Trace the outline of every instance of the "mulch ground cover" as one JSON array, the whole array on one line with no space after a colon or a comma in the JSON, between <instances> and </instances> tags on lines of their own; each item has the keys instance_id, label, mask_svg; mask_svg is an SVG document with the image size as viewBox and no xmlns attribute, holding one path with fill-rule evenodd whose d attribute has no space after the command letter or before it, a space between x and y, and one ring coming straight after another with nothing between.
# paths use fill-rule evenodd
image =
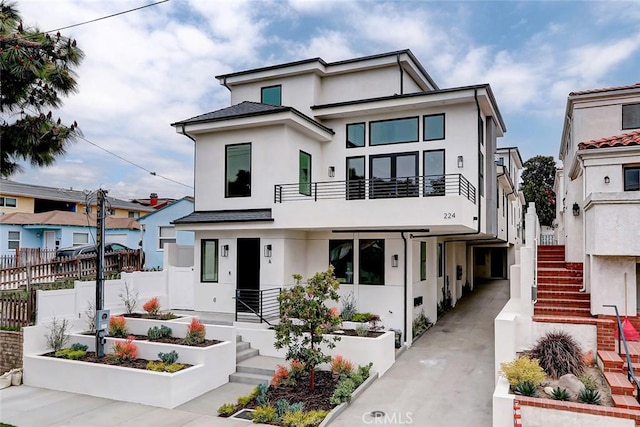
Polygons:
<instances>
[{"instance_id":1,"label":"mulch ground cover","mask_svg":"<svg viewBox=\"0 0 640 427\"><path fill-rule=\"evenodd\" d=\"M158 339L150 340L147 335L132 335L135 337L135 341L147 341L151 342L173 344L178 345L182 345L192 347L208 347L223 342L216 340L206 340L201 343L191 345L187 345L183 343L184 338L174 337L163 337Z\"/></svg>"},{"instance_id":2,"label":"mulch ground cover","mask_svg":"<svg viewBox=\"0 0 640 427\"><path fill-rule=\"evenodd\" d=\"M332 373L328 371L315 371L315 388L313 394L309 389L309 376L306 374L291 385L283 384L276 387L270 386L267 395L268 400L273 406L280 399L285 399L291 404L299 402L304 402L304 411L319 410L325 410L329 411L335 406L330 403L330 399L333 394L339 379L333 377ZM246 407L249 408L254 408L258 406L254 401Z\"/></svg>"},{"instance_id":3,"label":"mulch ground cover","mask_svg":"<svg viewBox=\"0 0 640 427\"><path fill-rule=\"evenodd\" d=\"M87 352L83 358L76 360L80 361L100 364L124 367L147 370L148 359L137 359L129 361L119 361L114 358L107 355L100 358L96 356L95 352ZM55 353L50 351L42 356L55 357ZM184 369L185 369L194 365L184 364L180 363L184 365ZM70 360L69 358L64 360Z\"/></svg>"},{"instance_id":4,"label":"mulch ground cover","mask_svg":"<svg viewBox=\"0 0 640 427\"><path fill-rule=\"evenodd\" d=\"M185 316L176 315L172 313L163 313L153 316L146 313L126 313L121 315L124 317L135 318L140 318L154 320L172 320L180 318Z\"/></svg>"}]
</instances>

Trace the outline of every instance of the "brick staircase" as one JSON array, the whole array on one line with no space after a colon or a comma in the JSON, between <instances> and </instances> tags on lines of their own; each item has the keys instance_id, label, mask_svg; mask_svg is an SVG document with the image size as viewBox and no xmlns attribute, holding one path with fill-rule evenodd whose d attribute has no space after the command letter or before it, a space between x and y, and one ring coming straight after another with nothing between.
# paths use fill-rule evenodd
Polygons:
<instances>
[{"instance_id":1,"label":"brick staircase","mask_svg":"<svg viewBox=\"0 0 640 427\"><path fill-rule=\"evenodd\" d=\"M580 291L583 285L582 263L565 263L565 246L538 246L538 260L537 264L538 270L538 297L534 309L534 316L554 316L591 318L590 305L590 294Z\"/></svg>"},{"instance_id":2,"label":"brick staircase","mask_svg":"<svg viewBox=\"0 0 640 427\"><path fill-rule=\"evenodd\" d=\"M597 361L598 365L603 372L606 380L610 387L612 395L612 400L615 407L637 410L640 410L640 404L637 400L637 394L636 387L629 381L627 376L628 370L624 348L620 356L617 351L598 350L597 355ZM635 376L640 375L640 343L636 342L628 342L629 353Z\"/></svg>"}]
</instances>

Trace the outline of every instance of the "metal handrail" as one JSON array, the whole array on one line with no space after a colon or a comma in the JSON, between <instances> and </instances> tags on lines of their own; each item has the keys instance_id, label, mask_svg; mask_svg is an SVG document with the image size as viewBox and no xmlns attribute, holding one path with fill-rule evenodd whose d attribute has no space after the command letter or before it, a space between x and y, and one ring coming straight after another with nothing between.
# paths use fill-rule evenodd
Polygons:
<instances>
[{"instance_id":1,"label":"metal handrail","mask_svg":"<svg viewBox=\"0 0 640 427\"><path fill-rule=\"evenodd\" d=\"M629 381L635 383L636 387L636 399L640 404L640 383L635 374L633 369L633 365L630 357L629 352L627 341L624 332L617 305L603 305L603 307L607 307L614 308L616 313L618 332L618 352L619 356L622 356L621 351L621 341L624 346L627 365L628 366L627 377Z\"/></svg>"},{"instance_id":2,"label":"metal handrail","mask_svg":"<svg viewBox=\"0 0 640 427\"><path fill-rule=\"evenodd\" d=\"M233 298L250 313L254 314L260 321L260 323L266 323L271 326L273 326L268 320L266 316L270 314L276 315L279 311L279 304L277 301L277 294L278 296L282 288L272 288L270 289L261 290L249 289L236 289L236 296ZM273 293L276 298L272 301L265 301L265 293ZM254 298L243 298L241 293L255 293L256 297ZM236 303L235 320L239 321L239 313L238 306ZM253 307L257 304L257 310ZM266 295L267 299L270 295Z\"/></svg>"}]
</instances>

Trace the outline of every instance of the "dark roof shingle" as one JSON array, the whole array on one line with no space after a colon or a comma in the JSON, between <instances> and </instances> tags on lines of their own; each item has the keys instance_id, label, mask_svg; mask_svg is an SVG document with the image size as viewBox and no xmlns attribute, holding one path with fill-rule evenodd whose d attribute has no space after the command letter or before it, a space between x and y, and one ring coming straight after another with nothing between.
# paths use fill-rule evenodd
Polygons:
<instances>
[{"instance_id":1,"label":"dark roof shingle","mask_svg":"<svg viewBox=\"0 0 640 427\"><path fill-rule=\"evenodd\" d=\"M586 142L582 142L578 144L578 150L604 148L619 147L640 145L640 130L619 135L607 137Z\"/></svg>"},{"instance_id":2,"label":"dark roof shingle","mask_svg":"<svg viewBox=\"0 0 640 427\"><path fill-rule=\"evenodd\" d=\"M227 210L215 211L196 211L186 216L173 221L174 224L185 224L208 223L239 222L273 221L272 215L272 211L269 207L268 209Z\"/></svg>"}]
</instances>

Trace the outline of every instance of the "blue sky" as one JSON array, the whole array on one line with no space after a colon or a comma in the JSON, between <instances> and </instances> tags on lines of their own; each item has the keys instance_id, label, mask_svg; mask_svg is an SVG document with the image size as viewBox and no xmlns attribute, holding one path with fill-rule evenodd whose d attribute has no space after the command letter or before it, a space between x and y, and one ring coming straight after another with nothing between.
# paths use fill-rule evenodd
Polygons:
<instances>
[{"instance_id":1,"label":"blue sky","mask_svg":"<svg viewBox=\"0 0 640 427\"><path fill-rule=\"evenodd\" d=\"M67 155L48 168L30 169L11 177L14 181L77 189L108 189L111 196L127 199L147 197L153 191L164 197L180 197L192 194L194 145L187 137L177 135L169 123L229 106L229 92L216 81L215 75L314 57L333 61L410 48L441 88L487 83L491 85L508 130L498 146L518 146L524 159L540 154L557 156L567 96L572 91L640 83L640 1L574 2L397 1L299 0L279 1L172 0L149 8L61 31L65 35L75 38L87 57L79 68L79 93L67 98L63 107L54 113L68 121L76 120L87 140L144 168L136 167L82 140L70 146ZM17 3L25 24L45 30L56 29L152 3L146 0L97 1L93 0L22 0Z\"/></svg>"}]
</instances>

